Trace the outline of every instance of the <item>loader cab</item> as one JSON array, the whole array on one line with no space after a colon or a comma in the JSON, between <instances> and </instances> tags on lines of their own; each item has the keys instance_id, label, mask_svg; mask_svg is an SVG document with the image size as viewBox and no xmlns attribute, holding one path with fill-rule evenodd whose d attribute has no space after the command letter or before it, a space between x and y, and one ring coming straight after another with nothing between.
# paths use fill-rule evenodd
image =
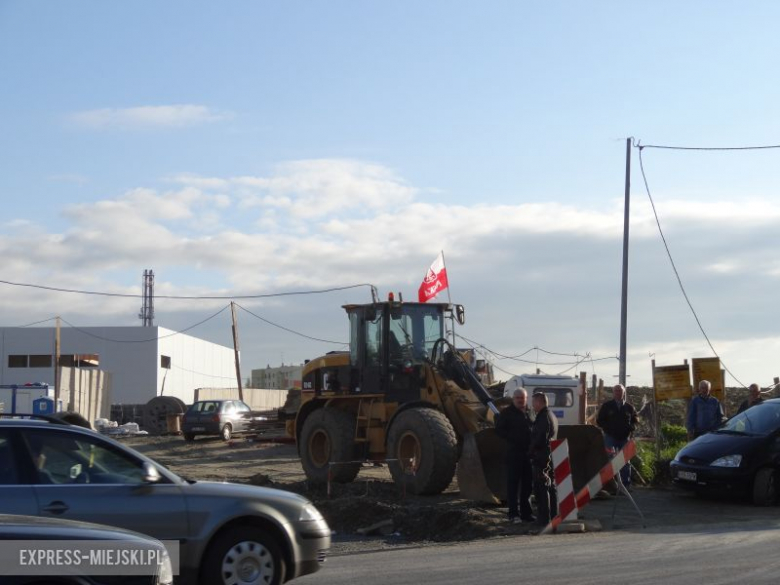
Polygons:
<instances>
[{"instance_id":1,"label":"loader cab","mask_svg":"<svg viewBox=\"0 0 780 585\"><path fill-rule=\"evenodd\" d=\"M344 307L348 314L350 323L350 388L352 392L385 394L387 399L401 403L418 399L423 381L422 365L431 357L434 344L444 336L444 324L445 312L450 306L446 304L385 302L368 305L349 305Z\"/></svg>"}]
</instances>

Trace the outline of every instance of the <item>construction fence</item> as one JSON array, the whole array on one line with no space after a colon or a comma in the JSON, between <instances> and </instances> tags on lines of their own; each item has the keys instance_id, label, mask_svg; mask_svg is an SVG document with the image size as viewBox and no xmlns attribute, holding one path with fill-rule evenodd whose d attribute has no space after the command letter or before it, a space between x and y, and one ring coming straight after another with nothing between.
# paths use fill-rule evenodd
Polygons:
<instances>
[{"instance_id":1,"label":"construction fence","mask_svg":"<svg viewBox=\"0 0 780 585\"><path fill-rule=\"evenodd\" d=\"M289 391L287 390L248 388L243 388L243 400L253 411L265 411L278 409L284 405ZM239 400L239 393L237 388L199 388L195 390L194 401L207 400Z\"/></svg>"},{"instance_id":2,"label":"construction fence","mask_svg":"<svg viewBox=\"0 0 780 585\"><path fill-rule=\"evenodd\" d=\"M87 368L60 367L60 399L66 410L78 413L92 424L98 418L109 418L111 403L111 388L112 374L98 369Z\"/></svg>"}]
</instances>

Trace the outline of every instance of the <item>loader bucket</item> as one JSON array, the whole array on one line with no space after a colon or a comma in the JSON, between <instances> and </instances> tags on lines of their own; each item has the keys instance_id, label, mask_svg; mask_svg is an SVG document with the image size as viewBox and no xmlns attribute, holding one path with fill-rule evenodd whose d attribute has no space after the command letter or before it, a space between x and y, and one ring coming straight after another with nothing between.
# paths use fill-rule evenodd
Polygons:
<instances>
[{"instance_id":1,"label":"loader bucket","mask_svg":"<svg viewBox=\"0 0 780 585\"><path fill-rule=\"evenodd\" d=\"M461 496L467 499L483 502L497 504L505 499L506 483L505 442L496 435L494 429L486 429L475 433L469 433L463 436L462 450L457 469L457 478Z\"/></svg>"},{"instance_id":2,"label":"loader bucket","mask_svg":"<svg viewBox=\"0 0 780 585\"><path fill-rule=\"evenodd\" d=\"M568 444L571 470L575 493L583 487L594 477L598 474L601 469L609 460L605 447L603 431L594 425L561 425L558 429L557 439L568 439Z\"/></svg>"}]
</instances>

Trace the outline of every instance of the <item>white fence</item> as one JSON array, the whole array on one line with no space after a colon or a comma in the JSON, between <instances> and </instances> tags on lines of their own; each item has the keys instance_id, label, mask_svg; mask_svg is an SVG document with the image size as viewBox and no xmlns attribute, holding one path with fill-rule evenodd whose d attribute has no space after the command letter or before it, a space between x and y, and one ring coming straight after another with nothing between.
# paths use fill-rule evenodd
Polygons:
<instances>
[{"instance_id":1,"label":"white fence","mask_svg":"<svg viewBox=\"0 0 780 585\"><path fill-rule=\"evenodd\" d=\"M288 390L265 389L251 388L243 388L243 392L244 402L249 405L251 409L259 411L277 409L284 405L287 397ZM237 400L239 397L237 388L199 388L195 390L195 401L212 399L233 400Z\"/></svg>"}]
</instances>

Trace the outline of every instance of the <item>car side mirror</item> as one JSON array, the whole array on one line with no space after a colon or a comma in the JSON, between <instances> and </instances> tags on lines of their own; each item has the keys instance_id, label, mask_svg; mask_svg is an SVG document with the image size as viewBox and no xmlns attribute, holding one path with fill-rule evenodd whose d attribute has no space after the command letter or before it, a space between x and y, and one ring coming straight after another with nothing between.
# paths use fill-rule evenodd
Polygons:
<instances>
[{"instance_id":1,"label":"car side mirror","mask_svg":"<svg viewBox=\"0 0 780 585\"><path fill-rule=\"evenodd\" d=\"M160 474L158 470L155 466L148 462L143 462L143 481L146 483L155 483L159 482L161 478Z\"/></svg>"}]
</instances>

